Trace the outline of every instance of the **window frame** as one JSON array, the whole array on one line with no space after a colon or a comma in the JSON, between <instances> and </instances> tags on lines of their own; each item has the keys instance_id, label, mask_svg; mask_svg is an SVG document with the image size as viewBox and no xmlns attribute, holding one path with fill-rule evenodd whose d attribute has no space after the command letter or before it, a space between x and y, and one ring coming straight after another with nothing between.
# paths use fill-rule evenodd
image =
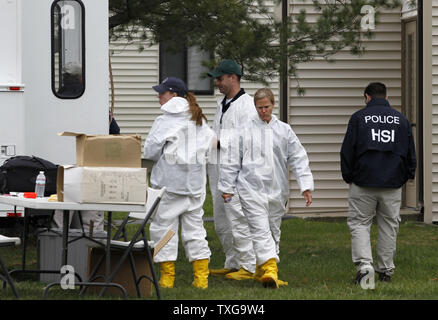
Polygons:
<instances>
[{"instance_id":1,"label":"window frame","mask_svg":"<svg viewBox=\"0 0 438 320\"><path fill-rule=\"evenodd\" d=\"M185 44L182 49L183 51L183 57L184 61L183 64L184 76L182 79L186 84L188 88L189 84L187 83L188 75L188 48ZM166 78L163 74L163 70L162 66L163 62L164 43L159 42L159 83L160 83ZM208 90L188 90L191 92L195 94L196 95L201 95L205 96L210 95L214 95L214 86L213 81L214 80L210 79L210 89ZM213 54L210 54L210 57L213 58Z\"/></svg>"},{"instance_id":2,"label":"window frame","mask_svg":"<svg viewBox=\"0 0 438 320\"><path fill-rule=\"evenodd\" d=\"M57 98L62 99L67 99L69 100L81 98L85 92L86 88L86 60L85 47L86 43L85 34L85 20L86 16L85 7L81 0L68 0L69 1L73 1L79 4L81 9L81 40L82 48L81 52L82 58L82 91L75 96L69 97L58 93L55 86L55 52L54 50L56 45L55 42L54 13L55 7L59 2L67 0L55 0L51 5L50 14L50 19L51 27L50 25L51 35L51 84L52 92ZM61 59L59 62L59 72L61 72ZM58 41L62 40L60 35ZM60 47L58 43L58 45L58 50Z\"/></svg>"}]
</instances>

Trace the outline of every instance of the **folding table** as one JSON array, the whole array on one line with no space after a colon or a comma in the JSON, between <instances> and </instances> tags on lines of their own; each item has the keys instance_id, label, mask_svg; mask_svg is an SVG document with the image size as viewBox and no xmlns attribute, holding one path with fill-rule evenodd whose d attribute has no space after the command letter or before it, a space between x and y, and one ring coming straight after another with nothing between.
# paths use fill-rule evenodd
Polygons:
<instances>
[{"instance_id":1,"label":"folding table","mask_svg":"<svg viewBox=\"0 0 438 320\"><path fill-rule=\"evenodd\" d=\"M28 209L63 210L62 261L62 265L68 265L67 259L68 255L69 215L71 210L89 210L108 211L107 222L106 257L106 269L105 282L101 283L94 282L92 283L79 281L75 285L111 286L120 288L126 298L126 290L119 284L109 282L111 264L110 255L111 233L111 228L112 212L145 212L146 205L123 204L89 203L61 202L49 202L48 197L33 199L19 197L7 195L0 195L0 203L7 204L13 206L25 207L25 220L26 218ZM61 272L56 270L26 270L25 265L26 244L27 240L28 232L27 228L24 228L23 237L23 252L22 269L13 270L9 273L18 272L39 273L50 272L50 273ZM55 282L48 285L44 292L44 297L49 288L55 285L60 285L60 282ZM88 238L85 233L81 236Z\"/></svg>"}]
</instances>

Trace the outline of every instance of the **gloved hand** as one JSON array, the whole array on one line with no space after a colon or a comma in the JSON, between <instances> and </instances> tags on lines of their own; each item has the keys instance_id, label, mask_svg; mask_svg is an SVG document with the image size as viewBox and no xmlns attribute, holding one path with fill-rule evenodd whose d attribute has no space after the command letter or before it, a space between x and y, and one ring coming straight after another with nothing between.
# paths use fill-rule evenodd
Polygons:
<instances>
[{"instance_id":1,"label":"gloved hand","mask_svg":"<svg viewBox=\"0 0 438 320\"><path fill-rule=\"evenodd\" d=\"M227 203L231 201L233 194L225 193L223 193L222 197L224 198L224 202Z\"/></svg>"},{"instance_id":2,"label":"gloved hand","mask_svg":"<svg viewBox=\"0 0 438 320\"><path fill-rule=\"evenodd\" d=\"M310 206L312 202L312 195L310 190L305 190L302 194L306 201L306 207Z\"/></svg>"}]
</instances>

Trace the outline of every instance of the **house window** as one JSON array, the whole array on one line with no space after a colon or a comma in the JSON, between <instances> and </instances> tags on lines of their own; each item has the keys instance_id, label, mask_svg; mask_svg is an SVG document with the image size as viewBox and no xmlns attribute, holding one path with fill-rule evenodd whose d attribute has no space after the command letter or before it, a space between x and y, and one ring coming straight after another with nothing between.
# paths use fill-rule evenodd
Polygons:
<instances>
[{"instance_id":1,"label":"house window","mask_svg":"<svg viewBox=\"0 0 438 320\"><path fill-rule=\"evenodd\" d=\"M58 98L65 99L75 99L81 97L85 90L85 11L83 3L79 0L57 0L52 4L51 11L51 17L52 73L52 91Z\"/></svg>"},{"instance_id":2,"label":"house window","mask_svg":"<svg viewBox=\"0 0 438 320\"><path fill-rule=\"evenodd\" d=\"M208 68L202 65L202 61L208 60L211 58L211 54L207 52L199 50L197 47L182 47L178 49L171 48L164 43L160 43L160 82L170 76L179 78L185 81L189 90L194 93L200 95L211 95L214 93L212 80L208 77L206 75Z\"/></svg>"}]
</instances>

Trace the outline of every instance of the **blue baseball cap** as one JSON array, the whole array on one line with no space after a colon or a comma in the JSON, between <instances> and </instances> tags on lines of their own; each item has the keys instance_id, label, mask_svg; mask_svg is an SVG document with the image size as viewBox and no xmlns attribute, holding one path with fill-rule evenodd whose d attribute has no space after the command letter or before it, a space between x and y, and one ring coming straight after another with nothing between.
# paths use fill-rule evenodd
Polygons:
<instances>
[{"instance_id":1,"label":"blue baseball cap","mask_svg":"<svg viewBox=\"0 0 438 320\"><path fill-rule=\"evenodd\" d=\"M180 79L175 77L167 77L158 85L152 87L156 92L161 93L168 91L174 92L178 94L178 96L184 97L187 94L188 90L186 85L183 80Z\"/></svg>"}]
</instances>

